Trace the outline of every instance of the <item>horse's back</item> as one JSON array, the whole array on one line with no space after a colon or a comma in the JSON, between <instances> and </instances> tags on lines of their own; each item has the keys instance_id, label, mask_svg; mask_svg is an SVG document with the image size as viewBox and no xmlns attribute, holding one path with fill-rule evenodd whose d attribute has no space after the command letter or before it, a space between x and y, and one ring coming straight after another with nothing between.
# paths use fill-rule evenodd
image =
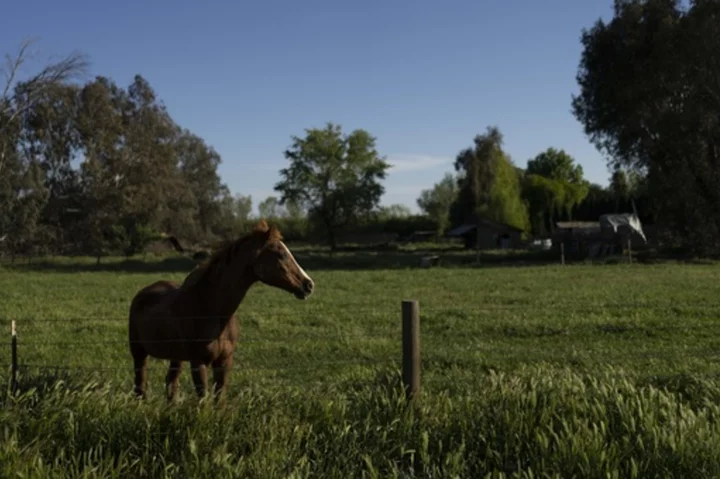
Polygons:
<instances>
[{"instance_id":1,"label":"horse's back","mask_svg":"<svg viewBox=\"0 0 720 479\"><path fill-rule=\"evenodd\" d=\"M175 282L164 280L159 280L139 290L134 297L131 303L130 310L130 316L131 322L134 316L158 304L170 294L179 288L179 284Z\"/></svg>"}]
</instances>

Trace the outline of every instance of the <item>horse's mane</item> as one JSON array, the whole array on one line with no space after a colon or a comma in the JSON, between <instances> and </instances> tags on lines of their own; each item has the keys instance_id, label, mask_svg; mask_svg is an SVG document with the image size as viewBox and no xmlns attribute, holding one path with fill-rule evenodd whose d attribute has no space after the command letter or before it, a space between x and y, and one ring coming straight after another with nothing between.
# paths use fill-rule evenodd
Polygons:
<instances>
[{"instance_id":1,"label":"horse's mane","mask_svg":"<svg viewBox=\"0 0 720 479\"><path fill-rule=\"evenodd\" d=\"M282 240L282 233L274 226L269 226L263 218L256 224L251 232L235 240L225 241L214 251L212 255L196 267L185 279L181 288L186 288L197 284L207 279L210 274L214 276L218 274L222 274L238 255L246 252L244 246L252 240L257 239L262 239L261 246L270 242Z\"/></svg>"}]
</instances>

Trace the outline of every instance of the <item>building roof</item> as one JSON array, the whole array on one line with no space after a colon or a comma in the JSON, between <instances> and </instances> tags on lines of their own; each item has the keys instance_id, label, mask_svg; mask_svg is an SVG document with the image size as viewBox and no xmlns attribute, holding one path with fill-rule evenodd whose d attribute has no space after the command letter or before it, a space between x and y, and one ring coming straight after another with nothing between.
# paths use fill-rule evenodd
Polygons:
<instances>
[{"instance_id":1,"label":"building roof","mask_svg":"<svg viewBox=\"0 0 720 479\"><path fill-rule=\"evenodd\" d=\"M465 224L451 230L446 233L446 236L461 236L467 233L472 230L477 226L475 225Z\"/></svg>"},{"instance_id":2,"label":"building roof","mask_svg":"<svg viewBox=\"0 0 720 479\"><path fill-rule=\"evenodd\" d=\"M518 232L522 232L523 230L514 226L500 222L495 221L484 218L480 220L481 225L502 230L513 230ZM447 232L445 236L462 236L472 231L476 228L476 223L466 223Z\"/></svg>"},{"instance_id":3,"label":"building roof","mask_svg":"<svg viewBox=\"0 0 720 479\"><path fill-rule=\"evenodd\" d=\"M601 224L597 221L562 221L560 222L556 222L556 227L560 229L599 229Z\"/></svg>"}]
</instances>

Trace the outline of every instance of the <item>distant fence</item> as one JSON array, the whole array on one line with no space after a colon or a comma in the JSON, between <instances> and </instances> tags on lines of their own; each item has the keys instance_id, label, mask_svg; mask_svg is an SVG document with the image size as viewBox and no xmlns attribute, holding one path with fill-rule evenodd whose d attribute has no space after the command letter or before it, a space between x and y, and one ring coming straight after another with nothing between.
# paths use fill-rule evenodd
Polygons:
<instances>
[{"instance_id":1,"label":"distant fence","mask_svg":"<svg viewBox=\"0 0 720 479\"><path fill-rule=\"evenodd\" d=\"M403 300L401 305L402 323L402 348L401 353L403 385L407 400L412 400L418 393L420 389L420 325L419 304L418 300ZM50 365L39 365L23 364L19 360L17 320L10 320L11 338L10 391L14 394L18 388L18 371L24 367L32 367L51 370L66 369L78 370L83 368L72 366ZM41 345L46 346L51 345L64 346L88 344L121 344L130 345L132 340L116 340L70 341L44 341L36 343L25 343L29 345ZM211 342L213 338L192 338L190 339L171 339L152 341L164 343L173 342ZM127 368L111 367L92 367L93 371L106 370L119 370ZM148 341L136 341L146 343Z\"/></svg>"}]
</instances>

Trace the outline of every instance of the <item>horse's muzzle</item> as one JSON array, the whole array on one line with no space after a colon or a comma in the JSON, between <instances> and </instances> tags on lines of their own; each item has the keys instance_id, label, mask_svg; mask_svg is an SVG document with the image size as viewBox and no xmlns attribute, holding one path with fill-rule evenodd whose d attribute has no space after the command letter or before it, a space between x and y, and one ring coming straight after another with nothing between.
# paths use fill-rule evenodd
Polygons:
<instances>
[{"instance_id":1,"label":"horse's muzzle","mask_svg":"<svg viewBox=\"0 0 720 479\"><path fill-rule=\"evenodd\" d=\"M301 290L296 293L296 297L299 299L307 299L312 293L314 289L314 284L312 280L307 279L302 282Z\"/></svg>"}]
</instances>

